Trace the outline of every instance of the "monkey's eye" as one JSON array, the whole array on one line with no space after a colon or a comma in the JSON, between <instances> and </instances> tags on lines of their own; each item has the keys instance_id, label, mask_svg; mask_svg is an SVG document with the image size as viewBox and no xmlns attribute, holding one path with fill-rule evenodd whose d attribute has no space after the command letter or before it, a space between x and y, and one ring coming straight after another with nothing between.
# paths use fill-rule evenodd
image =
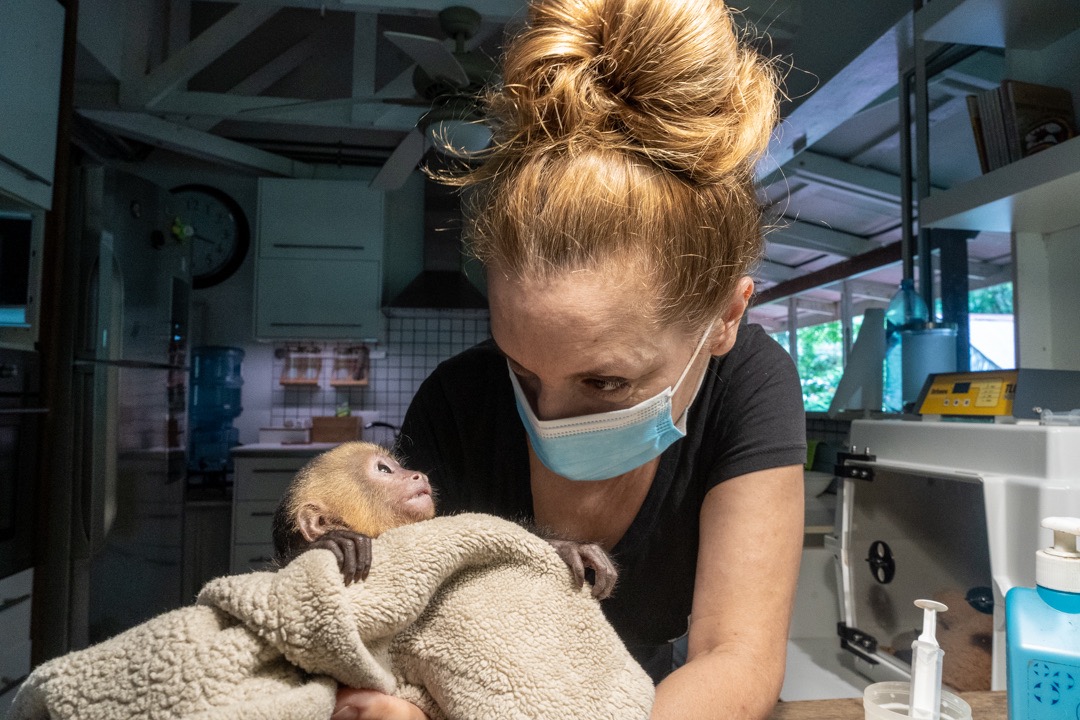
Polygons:
<instances>
[{"instance_id":1,"label":"monkey's eye","mask_svg":"<svg viewBox=\"0 0 1080 720\"><path fill-rule=\"evenodd\" d=\"M393 470L385 463L380 460L377 464L377 468L378 472L392 474Z\"/></svg>"}]
</instances>

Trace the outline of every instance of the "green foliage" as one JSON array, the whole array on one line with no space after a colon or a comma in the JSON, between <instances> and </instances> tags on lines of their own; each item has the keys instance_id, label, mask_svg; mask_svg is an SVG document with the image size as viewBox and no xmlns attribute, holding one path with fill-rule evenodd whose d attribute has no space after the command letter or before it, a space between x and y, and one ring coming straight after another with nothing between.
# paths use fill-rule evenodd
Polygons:
<instances>
[{"instance_id":1,"label":"green foliage","mask_svg":"<svg viewBox=\"0 0 1080 720\"><path fill-rule=\"evenodd\" d=\"M797 332L798 349L798 360L797 365L803 388L804 406L807 411L826 411L829 406L843 372L842 357L842 330L840 321L834 321L817 325L800 328Z\"/></svg>"},{"instance_id":2,"label":"green foliage","mask_svg":"<svg viewBox=\"0 0 1080 720\"><path fill-rule=\"evenodd\" d=\"M1011 281L1001 284L975 290L969 292L969 312L978 313L1009 314L1013 313L1013 286Z\"/></svg>"},{"instance_id":3,"label":"green foliage","mask_svg":"<svg viewBox=\"0 0 1080 720\"><path fill-rule=\"evenodd\" d=\"M797 332L798 357L797 368L802 382L804 406L807 411L827 411L843 372L842 357L842 328L839 320L800 328ZM969 295L969 313L1013 314L1013 287L1011 281L998 285L971 291ZM787 332L771 334L786 350L789 346ZM853 318L853 333L856 338L863 317ZM940 317L940 298L937 309Z\"/></svg>"},{"instance_id":4,"label":"green foliage","mask_svg":"<svg viewBox=\"0 0 1080 720\"><path fill-rule=\"evenodd\" d=\"M802 382L804 408L808 411L824 411L828 409L843 372L842 358L843 352L842 328L839 320L817 325L799 328L797 332L798 354L797 368ZM770 334L783 348L788 349L788 332ZM852 318L853 338L857 336L863 320L862 316Z\"/></svg>"}]
</instances>

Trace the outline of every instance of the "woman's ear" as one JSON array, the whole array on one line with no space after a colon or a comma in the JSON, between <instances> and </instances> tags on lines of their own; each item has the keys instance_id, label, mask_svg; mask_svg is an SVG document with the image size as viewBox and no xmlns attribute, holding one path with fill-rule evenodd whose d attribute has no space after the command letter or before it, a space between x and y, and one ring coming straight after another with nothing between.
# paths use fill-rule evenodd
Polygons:
<instances>
[{"instance_id":1,"label":"woman's ear","mask_svg":"<svg viewBox=\"0 0 1080 720\"><path fill-rule=\"evenodd\" d=\"M307 543L311 543L331 529L329 518L324 508L320 503L312 502L306 502L297 510L296 524L299 531Z\"/></svg>"},{"instance_id":2,"label":"woman's ear","mask_svg":"<svg viewBox=\"0 0 1080 720\"><path fill-rule=\"evenodd\" d=\"M717 320L711 333L711 339L709 343L709 353L714 356L721 356L727 354L733 346L737 335L738 327L753 295L755 286L752 278L745 276L738 281L730 303L727 309Z\"/></svg>"}]
</instances>

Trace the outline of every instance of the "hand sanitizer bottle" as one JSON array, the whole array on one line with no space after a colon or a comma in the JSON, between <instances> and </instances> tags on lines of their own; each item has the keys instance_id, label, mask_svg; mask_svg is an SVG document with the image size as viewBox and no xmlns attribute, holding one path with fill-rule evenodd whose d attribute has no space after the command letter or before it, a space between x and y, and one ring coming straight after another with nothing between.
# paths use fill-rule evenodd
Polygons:
<instances>
[{"instance_id":1,"label":"hand sanitizer bottle","mask_svg":"<svg viewBox=\"0 0 1080 720\"><path fill-rule=\"evenodd\" d=\"M1077 537L1080 533L1080 518L1047 517L1041 525L1054 531L1054 546L1036 552L1036 589L1016 587L1008 591L1005 601L1008 716L1010 720L1075 720L1080 717L1080 554L1077 547Z\"/></svg>"}]
</instances>

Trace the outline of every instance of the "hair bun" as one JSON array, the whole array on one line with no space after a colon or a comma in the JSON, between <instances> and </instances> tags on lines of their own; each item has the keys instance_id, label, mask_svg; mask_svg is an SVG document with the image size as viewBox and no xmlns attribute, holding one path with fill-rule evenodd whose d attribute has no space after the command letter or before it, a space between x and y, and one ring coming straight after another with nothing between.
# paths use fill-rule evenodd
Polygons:
<instances>
[{"instance_id":1,"label":"hair bun","mask_svg":"<svg viewBox=\"0 0 1080 720\"><path fill-rule=\"evenodd\" d=\"M767 145L776 114L776 76L768 62L739 43L728 7L718 0L532 0L528 27L510 43L503 61L503 88L489 99L489 109L502 147L528 153L588 146L636 152L657 164L703 183L719 182L734 172L748 172Z\"/></svg>"}]
</instances>

